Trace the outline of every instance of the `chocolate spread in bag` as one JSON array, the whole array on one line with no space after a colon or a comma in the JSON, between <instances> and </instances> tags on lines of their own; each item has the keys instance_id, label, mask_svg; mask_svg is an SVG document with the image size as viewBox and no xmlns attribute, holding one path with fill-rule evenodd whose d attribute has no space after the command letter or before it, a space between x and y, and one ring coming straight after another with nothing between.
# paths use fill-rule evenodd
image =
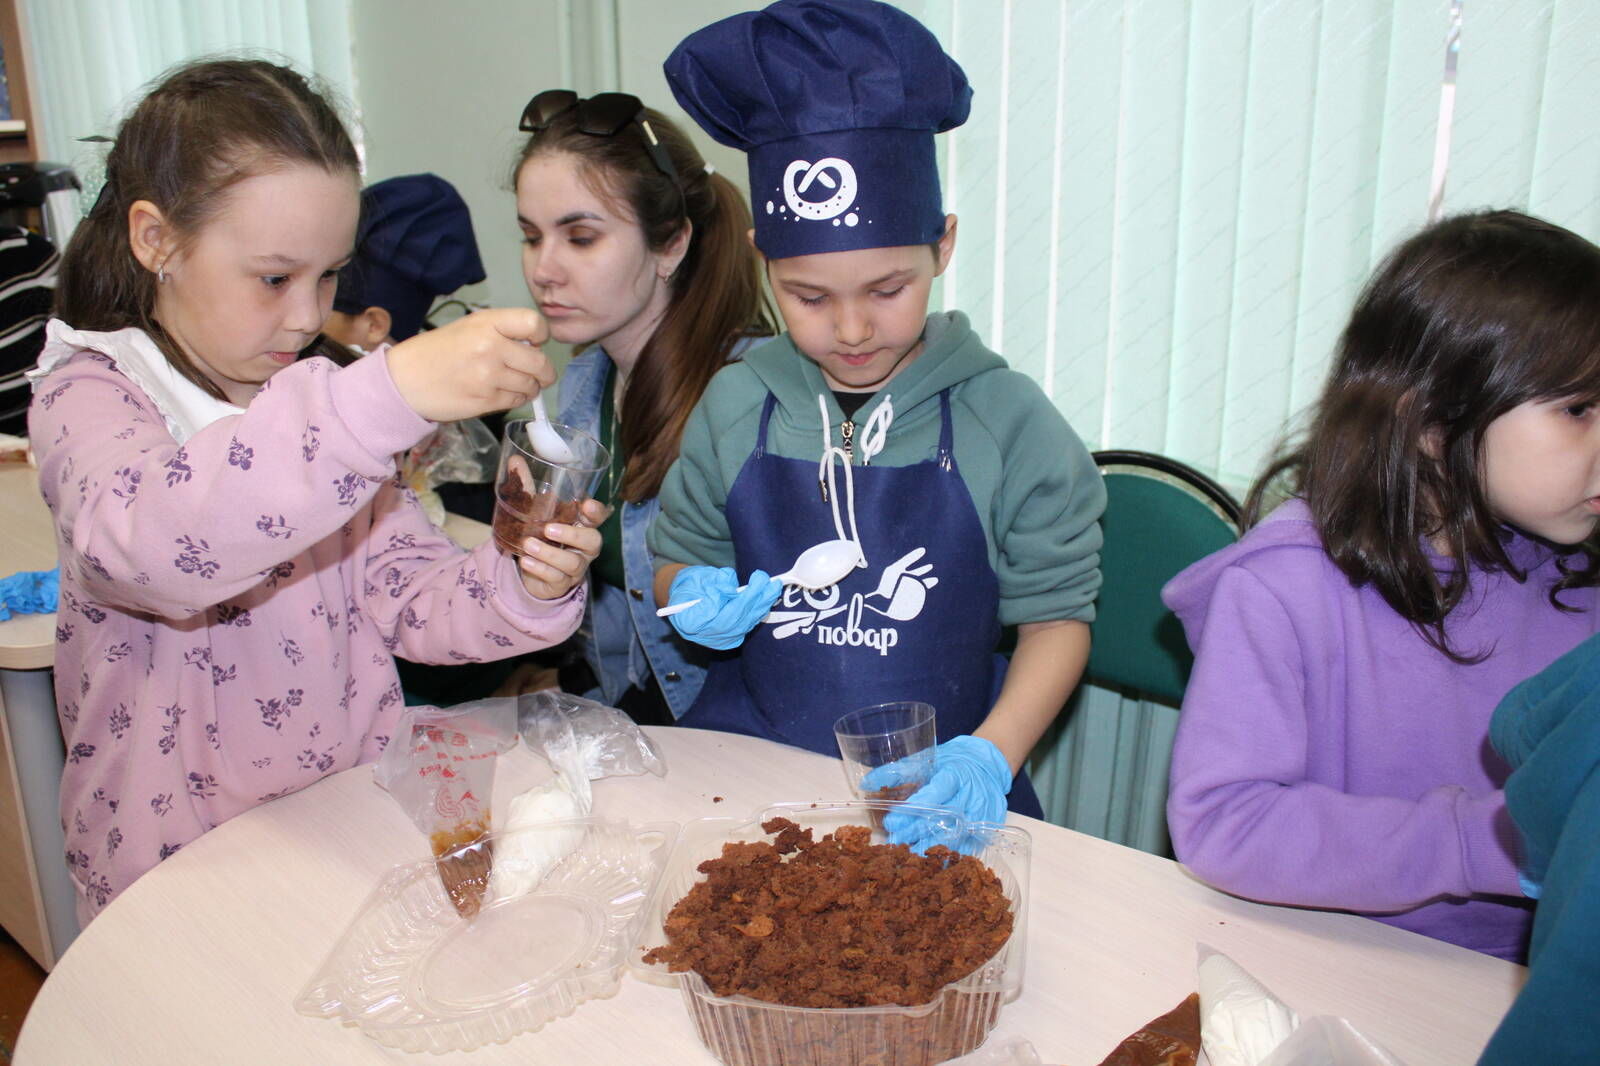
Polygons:
<instances>
[{"instance_id":1,"label":"chocolate spread in bag","mask_svg":"<svg viewBox=\"0 0 1600 1066\"><path fill-rule=\"evenodd\" d=\"M460 917L470 918L478 913L488 886L492 865L492 841L484 838L488 831L489 816L485 813L481 818L462 823L451 829L436 831L429 836L441 882Z\"/></svg>"}]
</instances>

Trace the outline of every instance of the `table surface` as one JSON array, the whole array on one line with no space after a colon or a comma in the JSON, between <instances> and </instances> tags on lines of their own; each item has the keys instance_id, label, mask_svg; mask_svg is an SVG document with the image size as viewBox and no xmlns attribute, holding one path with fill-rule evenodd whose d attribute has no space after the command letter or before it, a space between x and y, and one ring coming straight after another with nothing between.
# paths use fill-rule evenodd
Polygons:
<instances>
[{"instance_id":1,"label":"table surface","mask_svg":"<svg viewBox=\"0 0 1600 1066\"><path fill-rule=\"evenodd\" d=\"M57 555L52 518L38 490L37 469L23 464L0 464L0 577L21 571L50 569L55 566ZM17 615L0 623L0 669L32 669L47 668L53 666L55 615L51 614Z\"/></svg>"},{"instance_id":2,"label":"table surface","mask_svg":"<svg viewBox=\"0 0 1600 1066\"><path fill-rule=\"evenodd\" d=\"M26 1019L14 1062L27 1066L69 1062L165 1063L173 1061L364 1063L408 1059L346 1026L297 1014L292 1003L388 868L428 857L427 843L364 767L358 767L251 811L195 841L132 886L80 935L46 982ZM1226 896L1201 885L1173 862L1030 819L1013 817L1033 838L1025 986L1002 1012L992 1038L1028 1038L1047 1063L1097 1064L1119 1040L1196 989L1196 942L1224 951L1302 1015L1341 1014L1410 1066L1473 1063L1526 975L1522 967L1352 916L1263 906ZM846 798L839 761L749 738L680 728L650 728L669 773L595 782L594 814L640 822L748 814L771 802ZM698 1042L679 992L626 976L615 996L581 1003L573 1014L501 1044L414 1062L716 1063ZM502 757L494 804L498 821L508 796L550 776L542 760L521 749Z\"/></svg>"}]
</instances>

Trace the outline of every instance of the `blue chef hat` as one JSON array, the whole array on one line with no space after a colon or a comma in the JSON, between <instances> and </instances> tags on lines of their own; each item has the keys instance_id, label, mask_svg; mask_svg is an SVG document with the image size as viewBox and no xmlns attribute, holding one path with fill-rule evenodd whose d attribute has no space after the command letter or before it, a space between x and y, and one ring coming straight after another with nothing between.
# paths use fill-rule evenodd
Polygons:
<instances>
[{"instance_id":1,"label":"blue chef hat","mask_svg":"<svg viewBox=\"0 0 1600 1066\"><path fill-rule=\"evenodd\" d=\"M771 259L824 252L930 243L943 234L943 215L933 135L960 125L968 116L972 91L962 70L918 20L892 6L872 0L780 0L760 11L741 13L696 31L679 44L663 66L676 100L714 140L747 152L757 246Z\"/></svg>"},{"instance_id":2,"label":"blue chef hat","mask_svg":"<svg viewBox=\"0 0 1600 1066\"><path fill-rule=\"evenodd\" d=\"M383 307L392 316L391 335L397 342L417 334L435 298L452 293L463 285L484 281L485 277L467 206L451 183L431 173L395 177L372 184L362 191L362 217L354 259L341 273L332 307L345 314L357 314L372 306Z\"/></svg>"}]
</instances>

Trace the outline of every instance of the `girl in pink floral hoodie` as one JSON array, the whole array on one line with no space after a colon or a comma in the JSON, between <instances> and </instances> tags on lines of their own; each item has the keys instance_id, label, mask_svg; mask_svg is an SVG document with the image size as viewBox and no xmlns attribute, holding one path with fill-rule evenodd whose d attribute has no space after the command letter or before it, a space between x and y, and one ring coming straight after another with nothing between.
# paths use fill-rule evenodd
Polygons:
<instances>
[{"instance_id":1,"label":"girl in pink floral hoodie","mask_svg":"<svg viewBox=\"0 0 1600 1066\"><path fill-rule=\"evenodd\" d=\"M497 553L491 542L468 554L447 541L396 477L395 458L444 422L521 404L555 378L540 350L545 325L532 310L485 311L356 361L320 336L338 275L357 239L358 159L335 112L297 73L259 61L210 61L172 73L124 121L108 158L106 189L65 250L49 340L36 373L30 424L44 495L56 519L61 567L55 682L68 759L60 793L67 852L85 922L142 873L226 818L379 755L403 706L393 656L436 663L496 659L563 641L583 616L583 576L600 543L596 529L554 524L517 559ZM607 512L591 500L585 517L598 525Z\"/></svg>"}]
</instances>

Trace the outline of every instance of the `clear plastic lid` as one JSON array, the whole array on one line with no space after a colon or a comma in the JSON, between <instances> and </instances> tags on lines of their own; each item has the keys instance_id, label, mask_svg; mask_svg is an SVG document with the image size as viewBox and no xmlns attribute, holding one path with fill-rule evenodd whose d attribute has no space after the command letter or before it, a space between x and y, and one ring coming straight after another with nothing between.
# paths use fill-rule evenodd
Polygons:
<instances>
[{"instance_id":1,"label":"clear plastic lid","mask_svg":"<svg viewBox=\"0 0 1600 1066\"><path fill-rule=\"evenodd\" d=\"M380 1043L408 1051L466 1050L513 1037L571 1012L581 1001L615 992L629 955L636 953L646 902L679 832L676 823L630 824L591 816L490 834L441 858L396 867L383 879L295 1002L298 1011L355 1025ZM475 916L463 919L440 875L478 879L483 895Z\"/></svg>"}]
</instances>

